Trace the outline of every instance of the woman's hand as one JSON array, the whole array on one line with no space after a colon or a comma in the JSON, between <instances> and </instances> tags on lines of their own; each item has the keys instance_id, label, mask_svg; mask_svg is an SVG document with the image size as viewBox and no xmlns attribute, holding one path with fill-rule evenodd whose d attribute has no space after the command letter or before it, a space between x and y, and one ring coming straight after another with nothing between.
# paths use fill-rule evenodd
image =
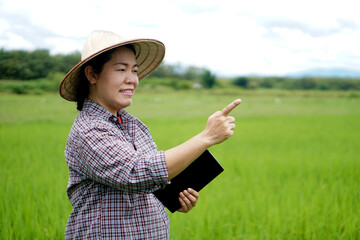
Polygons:
<instances>
[{"instance_id":1,"label":"woman's hand","mask_svg":"<svg viewBox=\"0 0 360 240\"><path fill-rule=\"evenodd\" d=\"M179 201L181 205L181 208L180 208L176 211L186 213L190 211L195 206L197 202L199 197L199 193L196 191L190 188L186 189L188 190L185 190L179 194Z\"/></svg>"},{"instance_id":2,"label":"woman's hand","mask_svg":"<svg viewBox=\"0 0 360 240\"><path fill-rule=\"evenodd\" d=\"M236 107L241 103L241 99L237 99L224 108L222 111L218 111L211 115L208 119L205 130L201 133L207 140L208 138L208 142L210 146L220 143L224 141L233 135L235 126L235 118L230 116L228 116L232 110Z\"/></svg>"},{"instance_id":3,"label":"woman's hand","mask_svg":"<svg viewBox=\"0 0 360 240\"><path fill-rule=\"evenodd\" d=\"M196 135L187 141L171 149L165 151L165 161L167 166L168 172L168 180L170 180L176 176L188 166L208 148L215 144L221 143L230 137L234 133L235 123L235 118L230 116L229 115L231 111L241 103L241 99L236 99L222 110L215 113L209 117L205 128L202 132Z\"/></svg>"}]
</instances>

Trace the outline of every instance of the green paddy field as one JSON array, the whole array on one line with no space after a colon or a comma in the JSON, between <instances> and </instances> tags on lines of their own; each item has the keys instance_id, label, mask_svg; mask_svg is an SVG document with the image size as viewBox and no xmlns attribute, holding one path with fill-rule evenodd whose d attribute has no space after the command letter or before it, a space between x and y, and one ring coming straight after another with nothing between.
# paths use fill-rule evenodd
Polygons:
<instances>
[{"instance_id":1,"label":"green paddy field","mask_svg":"<svg viewBox=\"0 0 360 240\"><path fill-rule=\"evenodd\" d=\"M210 150L226 170L217 178L201 191L198 205L189 214L169 213L171 220L171 239L176 240L244 239L248 240L267 239L360 239L360 94L356 92L269 91L215 90L211 91L199 90L180 91L140 90L128 110L148 125L159 149L171 148L203 130L208 116L221 109L237 97L244 101L231 115L237 118L234 136L222 144L211 147ZM77 112L74 104L61 99L57 94L19 95L0 93L0 239L63 239L65 226L71 207L66 195L68 175L64 152L67 136Z\"/></svg>"}]
</instances>

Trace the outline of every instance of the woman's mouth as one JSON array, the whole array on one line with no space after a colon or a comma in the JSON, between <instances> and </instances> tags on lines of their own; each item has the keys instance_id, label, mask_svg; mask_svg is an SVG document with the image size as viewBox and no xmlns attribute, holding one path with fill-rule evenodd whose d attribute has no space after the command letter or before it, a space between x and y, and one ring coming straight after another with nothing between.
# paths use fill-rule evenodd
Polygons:
<instances>
[{"instance_id":1,"label":"woman's mouth","mask_svg":"<svg viewBox=\"0 0 360 240\"><path fill-rule=\"evenodd\" d=\"M128 96L132 96L134 92L134 90L132 89L123 89L119 91L121 92L119 93L121 93Z\"/></svg>"}]
</instances>

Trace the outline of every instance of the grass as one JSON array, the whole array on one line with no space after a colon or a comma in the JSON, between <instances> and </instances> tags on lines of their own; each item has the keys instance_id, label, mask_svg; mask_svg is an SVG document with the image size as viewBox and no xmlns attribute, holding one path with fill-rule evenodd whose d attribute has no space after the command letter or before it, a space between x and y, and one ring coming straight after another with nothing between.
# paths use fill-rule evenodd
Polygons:
<instances>
[{"instance_id":1,"label":"grass","mask_svg":"<svg viewBox=\"0 0 360 240\"><path fill-rule=\"evenodd\" d=\"M234 98L241 97L244 102L231 114L237 118L237 128L234 136L222 144L211 147L210 151L216 156L226 170L221 175L200 193L200 200L196 208L187 214L169 214L171 219L171 239L360 239L360 134L360 99L358 93L338 92L238 91L188 91L166 92L158 90L151 93L140 91L128 111L137 116L150 127L152 134L160 150L175 146L203 129L208 116L215 111L221 109ZM76 115L75 104L66 102L54 94L32 95L17 95L1 93L0 98L0 220L0 239L63 239L64 229L71 207L66 196L66 189L68 173L63 153L68 132Z\"/></svg>"}]
</instances>

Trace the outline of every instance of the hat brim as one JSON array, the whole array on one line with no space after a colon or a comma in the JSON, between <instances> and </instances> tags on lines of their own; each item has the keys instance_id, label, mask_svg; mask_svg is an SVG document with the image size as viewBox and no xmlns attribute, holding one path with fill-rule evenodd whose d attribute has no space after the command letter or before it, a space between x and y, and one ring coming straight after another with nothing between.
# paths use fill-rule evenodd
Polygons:
<instances>
[{"instance_id":1,"label":"hat brim","mask_svg":"<svg viewBox=\"0 0 360 240\"><path fill-rule=\"evenodd\" d=\"M143 79L156 69L161 63L164 58L165 54L165 47L163 43L157 40L151 39L135 39L133 40L124 41L122 42L111 46L99 51L76 64L64 77L60 84L59 89L60 96L67 100L72 101L76 101L76 87L80 79L80 71L82 66L87 62L97 56L105 52L115 48L130 44L134 46L135 50L135 56L138 66L138 76L139 80Z\"/></svg>"}]
</instances>

